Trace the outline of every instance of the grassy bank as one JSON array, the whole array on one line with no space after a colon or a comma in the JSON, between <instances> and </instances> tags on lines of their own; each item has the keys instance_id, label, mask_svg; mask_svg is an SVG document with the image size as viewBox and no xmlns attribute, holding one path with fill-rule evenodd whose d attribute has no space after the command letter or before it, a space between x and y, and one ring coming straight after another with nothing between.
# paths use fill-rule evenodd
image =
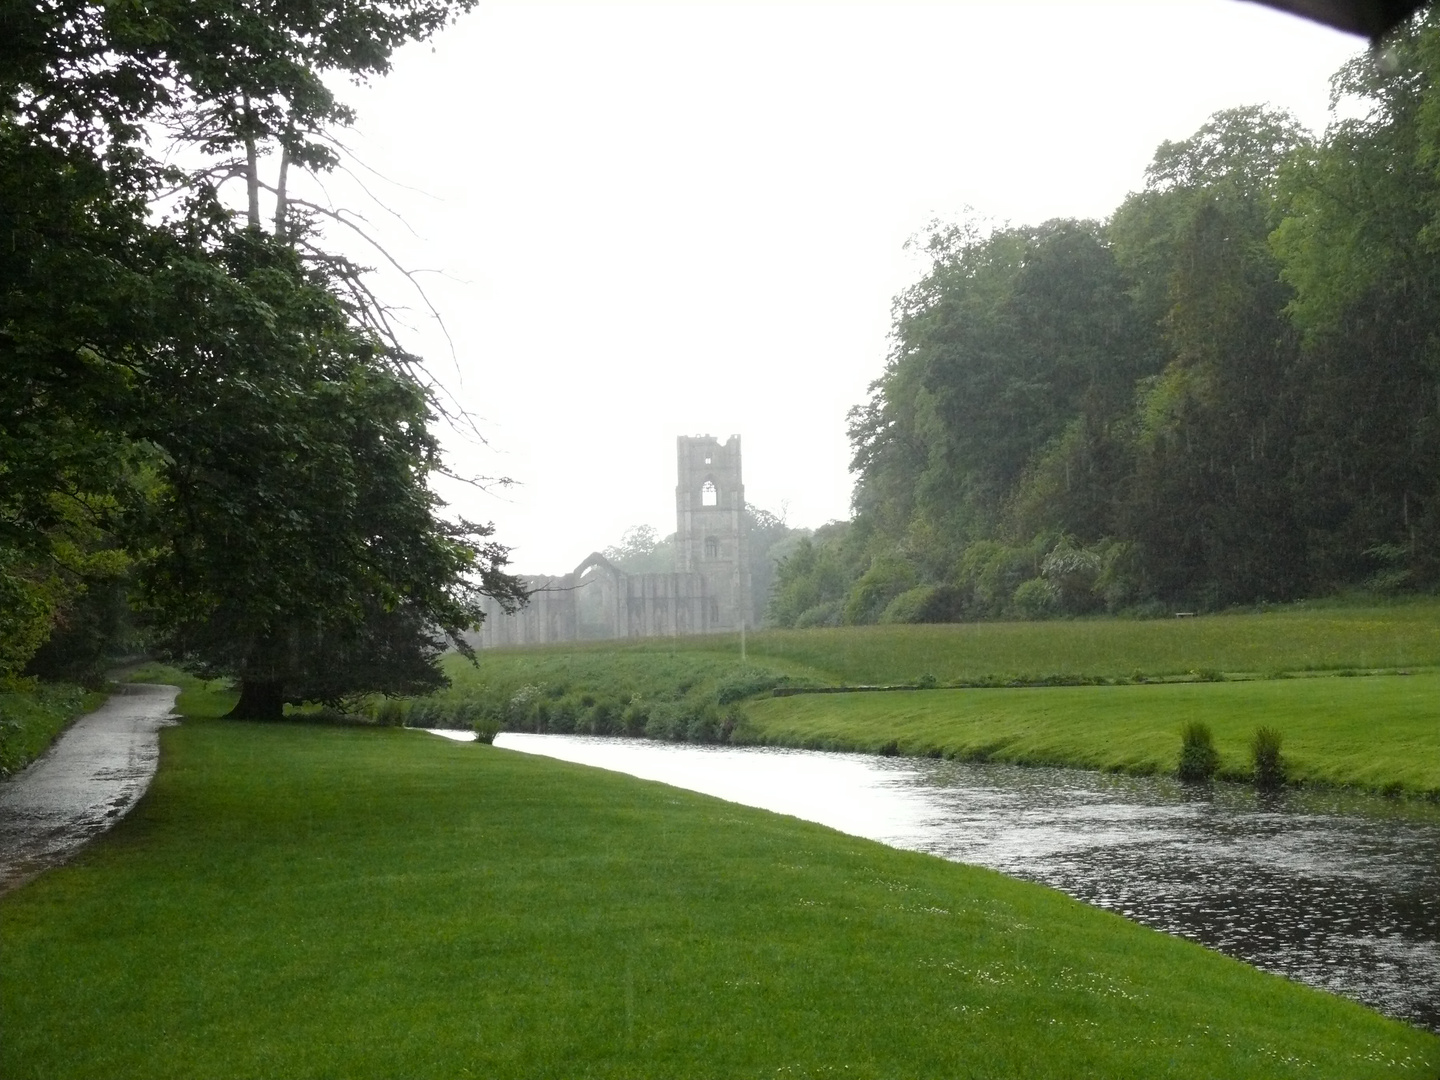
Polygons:
<instances>
[{"instance_id":1,"label":"grassy bank","mask_svg":"<svg viewBox=\"0 0 1440 1080\"><path fill-rule=\"evenodd\" d=\"M993 680L1039 681L1057 676L1114 680L1186 676L1193 673L1262 676L1299 673L1440 668L1440 599L1426 597L1383 605L1330 607L1300 604L1265 612L1154 620L1104 618L1031 622L859 627L752 632L746 639L746 665L797 681L836 684L913 683L928 675L943 684ZM653 695L681 681L724 680L740 666L739 635L701 636L486 651L477 677L454 668L469 685L515 688L527 682L567 681L577 686Z\"/></svg>"},{"instance_id":2,"label":"grassy bank","mask_svg":"<svg viewBox=\"0 0 1440 1080\"><path fill-rule=\"evenodd\" d=\"M590 643L483 652L476 667L451 657L452 690L415 708L414 719L431 726L483 717L508 730L640 735L695 741L734 741L959 757L1165 773L1176 770L1181 725L1193 720L1210 724L1219 744L1221 775L1238 779L1250 773L1249 744L1258 726L1280 731L1291 781L1348 785L1396 794L1440 795L1440 600L1424 598L1384 606L1295 606L1271 612L1150 621L1112 619L766 632L748 636L743 664L739 639L720 636ZM1083 682L1079 685L770 698L771 687L921 683L943 686Z\"/></svg>"},{"instance_id":3,"label":"grassy bank","mask_svg":"<svg viewBox=\"0 0 1440 1080\"><path fill-rule=\"evenodd\" d=\"M877 752L883 748L905 754L1026 763L1062 763L1088 768L1145 773L1174 773L1183 725L1194 720L1208 724L1214 734L1222 778L1247 779L1251 773L1250 742L1258 726L1280 731L1288 775L1293 782L1355 786L1390 793L1440 797L1440 673L1413 676L1334 677L1265 681L1005 689L938 690L876 694L810 695L759 701L748 708L752 740L769 744Z\"/></svg>"},{"instance_id":4,"label":"grassy bank","mask_svg":"<svg viewBox=\"0 0 1440 1080\"><path fill-rule=\"evenodd\" d=\"M1154 620L1096 619L927 626L887 626L764 632L747 641L748 653L759 662L817 669L847 683L913 682L928 674L943 683L1012 678L1029 682L1057 675L1113 679L1154 678L1200 673L1265 674L1440 667L1440 599L1424 598L1390 605L1364 607L1296 605L1265 612Z\"/></svg>"},{"instance_id":5,"label":"grassy bank","mask_svg":"<svg viewBox=\"0 0 1440 1080\"><path fill-rule=\"evenodd\" d=\"M399 730L196 721L165 732L160 775L136 811L74 864L0 900L0 1073L7 1077L447 1076L567 1077L962 1077L1433 1077L1440 1066L1440 1039L1029 884L840 835L824 828L625 777Z\"/></svg>"},{"instance_id":6,"label":"grassy bank","mask_svg":"<svg viewBox=\"0 0 1440 1080\"><path fill-rule=\"evenodd\" d=\"M85 691L82 687L66 684L47 684L27 680L0 690L0 779L19 771L41 755L75 718L98 707L105 699L105 694Z\"/></svg>"}]
</instances>

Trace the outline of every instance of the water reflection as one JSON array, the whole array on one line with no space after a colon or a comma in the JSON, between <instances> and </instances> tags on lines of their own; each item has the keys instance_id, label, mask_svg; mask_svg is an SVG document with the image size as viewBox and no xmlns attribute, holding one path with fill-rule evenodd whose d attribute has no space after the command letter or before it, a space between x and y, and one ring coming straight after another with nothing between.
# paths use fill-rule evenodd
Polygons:
<instances>
[{"instance_id":1,"label":"water reflection","mask_svg":"<svg viewBox=\"0 0 1440 1080\"><path fill-rule=\"evenodd\" d=\"M1295 792L1265 797L1237 785L1194 790L1167 779L1119 777L1080 771L754 748L697 747L624 739L508 734L496 738L499 746L607 768L810 820L891 845L985 866L1044 884L1154 927L1195 940L1263 968L1357 999L1388 1014L1440 1031L1440 813L1361 797Z\"/></svg>"}]
</instances>

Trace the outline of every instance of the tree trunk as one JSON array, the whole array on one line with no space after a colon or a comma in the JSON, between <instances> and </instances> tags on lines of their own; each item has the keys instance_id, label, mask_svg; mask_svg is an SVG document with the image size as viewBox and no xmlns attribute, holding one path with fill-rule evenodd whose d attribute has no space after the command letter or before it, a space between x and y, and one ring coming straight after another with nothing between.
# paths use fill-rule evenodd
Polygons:
<instances>
[{"instance_id":1,"label":"tree trunk","mask_svg":"<svg viewBox=\"0 0 1440 1080\"><path fill-rule=\"evenodd\" d=\"M282 145L280 166L276 192L276 200L274 226L275 237L282 242L288 242L288 221L287 187L289 160L289 150Z\"/></svg>"},{"instance_id":2,"label":"tree trunk","mask_svg":"<svg viewBox=\"0 0 1440 1080\"><path fill-rule=\"evenodd\" d=\"M277 681L261 681L244 678L241 682L241 691L239 701L225 717L235 719L260 720L279 720L283 718L284 695L284 683Z\"/></svg>"},{"instance_id":3,"label":"tree trunk","mask_svg":"<svg viewBox=\"0 0 1440 1080\"><path fill-rule=\"evenodd\" d=\"M244 134L246 154L247 222L250 227L259 229L261 225L259 202L258 152L254 132L254 117L248 96L244 96L242 100L245 126Z\"/></svg>"}]
</instances>

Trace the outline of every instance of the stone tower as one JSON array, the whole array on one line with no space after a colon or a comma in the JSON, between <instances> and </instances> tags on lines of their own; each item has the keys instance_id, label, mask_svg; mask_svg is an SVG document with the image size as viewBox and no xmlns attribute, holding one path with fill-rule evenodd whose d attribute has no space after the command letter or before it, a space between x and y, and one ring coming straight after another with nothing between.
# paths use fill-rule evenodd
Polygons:
<instances>
[{"instance_id":1,"label":"stone tower","mask_svg":"<svg viewBox=\"0 0 1440 1080\"><path fill-rule=\"evenodd\" d=\"M740 436L732 435L724 443L708 436L678 437L676 570L702 575L707 606L700 630L729 630L753 623L744 493L742 480Z\"/></svg>"}]
</instances>

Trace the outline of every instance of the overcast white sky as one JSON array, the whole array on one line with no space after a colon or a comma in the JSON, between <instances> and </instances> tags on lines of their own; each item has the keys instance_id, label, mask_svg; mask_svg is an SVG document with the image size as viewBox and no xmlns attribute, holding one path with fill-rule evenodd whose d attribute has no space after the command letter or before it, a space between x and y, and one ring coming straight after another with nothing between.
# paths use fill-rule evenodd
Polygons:
<instances>
[{"instance_id":1,"label":"overcast white sky","mask_svg":"<svg viewBox=\"0 0 1440 1080\"><path fill-rule=\"evenodd\" d=\"M1021 225L1059 216L1106 217L1141 179L1160 141L1188 137L1216 109L1261 102L1290 108L1315 130L1325 125L1329 75L1364 42L1237 0L1186 3L1070 4L483 6L432 42L401 53L390 78L346 95L357 106L356 156L387 179L368 182L413 230L370 210L388 243L411 265L444 272L426 279L459 358L416 313L417 338L435 373L481 421L487 448L448 437L454 467L521 482L497 497L447 489L456 511L495 523L520 572L564 572L638 523L673 532L676 434L742 434L747 499L807 526L847 516L851 484L844 418L885 363L891 298L924 269L902 246L932 219L976 214ZM337 179L335 197L356 204Z\"/></svg>"}]
</instances>

